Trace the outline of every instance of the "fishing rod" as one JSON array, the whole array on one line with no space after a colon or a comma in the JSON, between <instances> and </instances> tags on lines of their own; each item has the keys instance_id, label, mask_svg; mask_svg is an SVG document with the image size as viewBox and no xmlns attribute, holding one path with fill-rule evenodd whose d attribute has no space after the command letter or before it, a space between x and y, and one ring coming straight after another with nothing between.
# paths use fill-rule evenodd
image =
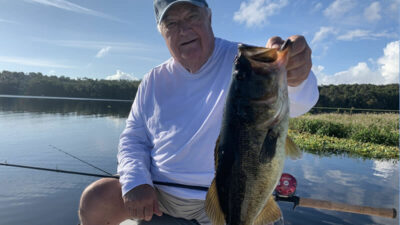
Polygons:
<instances>
[{"instance_id":1,"label":"fishing rod","mask_svg":"<svg viewBox=\"0 0 400 225\"><path fill-rule=\"evenodd\" d=\"M276 188L274 193L276 201L280 201L294 203L293 210L297 207L303 207L336 211L354 213L367 215L384 217L393 219L397 217L397 212L395 208L378 208L363 206L340 203L322 200L312 199L300 197L294 195L296 190L297 185L297 181L291 174L283 173Z\"/></svg>"},{"instance_id":2,"label":"fishing rod","mask_svg":"<svg viewBox=\"0 0 400 225\"><path fill-rule=\"evenodd\" d=\"M25 165L15 164L11 164L6 162L4 163L0 163L0 166L5 166L22 168L29 169L47 171L54 172L71 174L80 175L97 177L108 178L119 178L119 176L107 175L98 174L90 173L83 172L77 171L64 170L47 168L41 167L37 167Z\"/></svg>"},{"instance_id":3,"label":"fishing rod","mask_svg":"<svg viewBox=\"0 0 400 225\"><path fill-rule=\"evenodd\" d=\"M107 178L113 178L118 179L121 177L118 175L105 175L101 174L89 173L77 171L64 170L41 167L37 167L25 165L17 164L11 164L6 162L4 163L0 163L0 166L4 166L22 168L36 170L40 170L45 171L62 173L79 175L96 177ZM175 183L159 181L153 181L154 184L159 185L169 186L181 188L203 191L208 191L209 187L199 186L190 185Z\"/></svg>"},{"instance_id":4,"label":"fishing rod","mask_svg":"<svg viewBox=\"0 0 400 225\"><path fill-rule=\"evenodd\" d=\"M294 203L293 211L297 207L304 207L337 211L384 217L393 219L397 217L397 211L393 208L378 208L354 205L321 200L305 198L297 196L295 194L297 183L296 179L291 174L283 173L275 190L274 195L276 201L289 202ZM0 163L0 166L4 166L15 167L38 170L71 174L88 176L119 179L119 175L106 175L65 170L29 166L25 165L12 164L6 163ZM203 191L208 191L209 187L197 186L174 183L157 181L153 181L154 184ZM86 164L103 172L105 171L64 151L61 151L68 155L85 163Z\"/></svg>"}]
</instances>

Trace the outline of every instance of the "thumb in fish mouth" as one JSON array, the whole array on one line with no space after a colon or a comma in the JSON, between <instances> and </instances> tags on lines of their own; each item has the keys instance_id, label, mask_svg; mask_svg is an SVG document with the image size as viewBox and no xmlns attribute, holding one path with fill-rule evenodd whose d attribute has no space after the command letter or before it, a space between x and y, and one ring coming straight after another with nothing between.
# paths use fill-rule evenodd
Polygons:
<instances>
[{"instance_id":1,"label":"thumb in fish mouth","mask_svg":"<svg viewBox=\"0 0 400 225\"><path fill-rule=\"evenodd\" d=\"M284 42L284 41L281 37L277 36L272 36L274 37L271 37L268 41L266 45L266 48L272 48L279 49Z\"/></svg>"}]
</instances>

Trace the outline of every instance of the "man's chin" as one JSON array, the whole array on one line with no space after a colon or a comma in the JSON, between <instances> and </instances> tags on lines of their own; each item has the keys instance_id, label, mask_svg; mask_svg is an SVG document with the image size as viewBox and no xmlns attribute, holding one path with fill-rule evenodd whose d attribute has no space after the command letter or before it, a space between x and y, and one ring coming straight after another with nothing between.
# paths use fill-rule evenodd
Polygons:
<instances>
[{"instance_id":1,"label":"man's chin","mask_svg":"<svg viewBox=\"0 0 400 225\"><path fill-rule=\"evenodd\" d=\"M203 62L202 62L201 58L197 56L198 57L194 56L186 55L185 57L180 60L180 62L189 72L194 73L198 71L202 66L205 63Z\"/></svg>"}]
</instances>

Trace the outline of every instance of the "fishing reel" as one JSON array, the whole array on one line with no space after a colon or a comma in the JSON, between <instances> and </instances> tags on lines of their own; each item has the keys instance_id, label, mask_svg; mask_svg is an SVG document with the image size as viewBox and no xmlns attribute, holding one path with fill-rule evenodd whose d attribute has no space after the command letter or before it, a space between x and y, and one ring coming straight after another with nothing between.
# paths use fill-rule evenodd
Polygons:
<instances>
[{"instance_id":1,"label":"fishing reel","mask_svg":"<svg viewBox=\"0 0 400 225\"><path fill-rule=\"evenodd\" d=\"M276 197L277 196L283 198L289 198L293 196L294 196L296 190L297 184L297 180L291 175L287 173L283 173L281 176L281 177L275 190Z\"/></svg>"},{"instance_id":2,"label":"fishing reel","mask_svg":"<svg viewBox=\"0 0 400 225\"><path fill-rule=\"evenodd\" d=\"M280 201L293 203L293 211L299 204L299 197L295 196L295 193L297 185L297 180L291 175L287 173L282 173L281 177L275 190L274 196L276 201Z\"/></svg>"}]
</instances>

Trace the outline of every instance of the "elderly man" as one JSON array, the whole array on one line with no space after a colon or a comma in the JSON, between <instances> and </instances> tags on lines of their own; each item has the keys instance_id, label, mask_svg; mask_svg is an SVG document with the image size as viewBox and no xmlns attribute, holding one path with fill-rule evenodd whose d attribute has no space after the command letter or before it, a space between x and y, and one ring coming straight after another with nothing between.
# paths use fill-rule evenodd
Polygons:
<instances>
[{"instance_id":1,"label":"elderly man","mask_svg":"<svg viewBox=\"0 0 400 225\"><path fill-rule=\"evenodd\" d=\"M121 179L100 179L86 188L82 195L79 212L82 225L118 224L127 219L140 219L139 224L211 224L204 211L205 191L153 184L153 181L158 181L197 186L209 186L214 176L214 146L220 130L226 94L230 84L232 68L238 44L214 37L211 25L211 12L205 0L153 0L158 27L172 56L169 60L154 68L144 76L137 93L124 130L120 138L118 157L118 171ZM310 72L311 64L311 50L302 36L292 36L291 53L287 67L291 116L298 116L308 111L318 100L318 92L315 76ZM278 37L268 39L267 47L279 47L284 41Z\"/></svg>"}]
</instances>

